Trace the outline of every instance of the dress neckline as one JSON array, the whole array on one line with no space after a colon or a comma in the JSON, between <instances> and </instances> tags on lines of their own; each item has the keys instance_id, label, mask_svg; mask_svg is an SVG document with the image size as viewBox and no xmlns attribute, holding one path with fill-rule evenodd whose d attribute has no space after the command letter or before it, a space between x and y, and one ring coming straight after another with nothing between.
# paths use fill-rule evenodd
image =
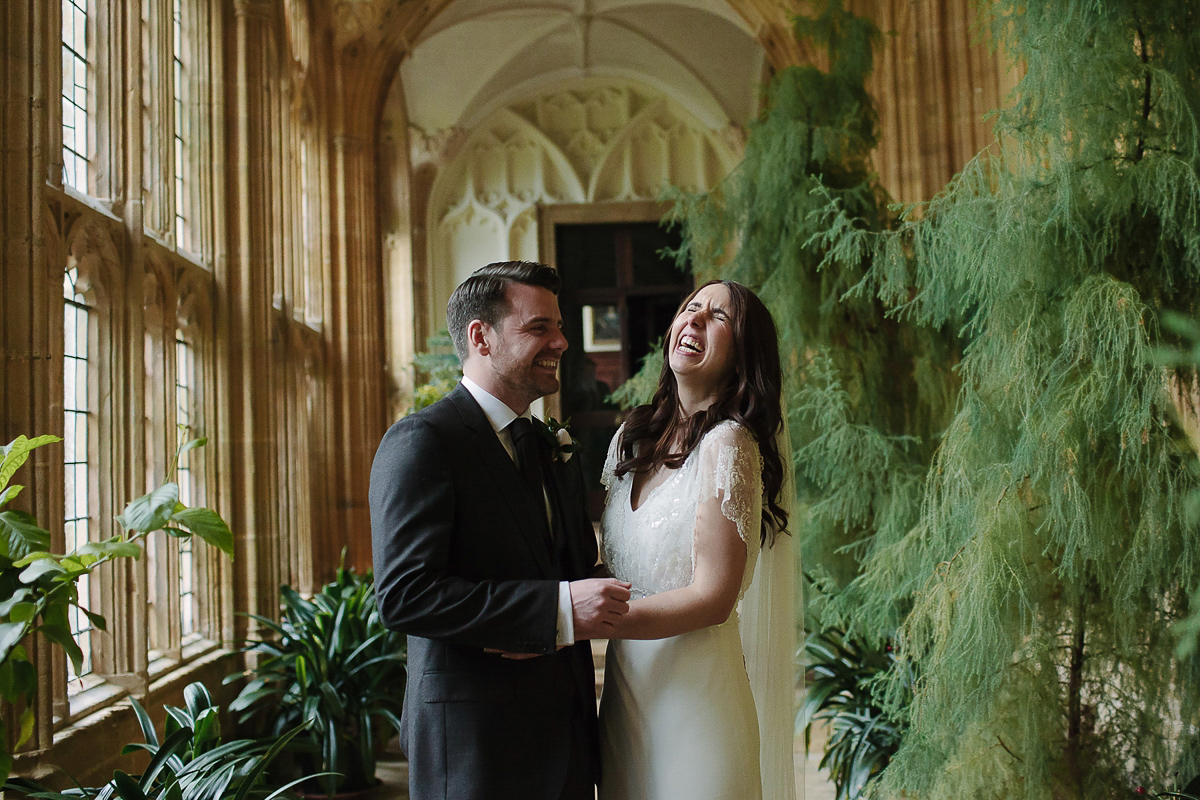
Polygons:
<instances>
[{"instance_id":1,"label":"dress neckline","mask_svg":"<svg viewBox=\"0 0 1200 800\"><path fill-rule=\"evenodd\" d=\"M629 485L628 499L626 505L631 513L636 513L648 505L658 492L667 484L676 478L683 470L691 459L687 459L679 468L668 470L669 474L657 485L649 489L642 502L636 507L633 506L634 498L634 479L630 478Z\"/></svg>"},{"instance_id":2,"label":"dress neckline","mask_svg":"<svg viewBox=\"0 0 1200 800\"><path fill-rule=\"evenodd\" d=\"M733 420L727 419L719 422L703 434L693 450L678 468L669 470L670 474L660 483L649 490L642 503L635 507L633 506L634 498L634 479L631 473L628 482L629 486L628 497L625 505L629 513L636 513L648 505L664 486L677 478L689 465L705 440L712 433L719 428L728 424L738 424Z\"/></svg>"}]
</instances>

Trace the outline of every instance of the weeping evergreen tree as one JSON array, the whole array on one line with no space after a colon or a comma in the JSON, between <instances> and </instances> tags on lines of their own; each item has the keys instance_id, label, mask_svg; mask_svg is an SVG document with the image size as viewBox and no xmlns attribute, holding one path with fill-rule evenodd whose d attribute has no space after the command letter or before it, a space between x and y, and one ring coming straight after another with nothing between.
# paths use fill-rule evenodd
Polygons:
<instances>
[{"instance_id":1,"label":"weeping evergreen tree","mask_svg":"<svg viewBox=\"0 0 1200 800\"><path fill-rule=\"evenodd\" d=\"M780 72L768 87L763 115L750 127L743 163L710 195L677 196L673 219L683 225L682 263L753 286L771 309L779 327L788 383L786 388L799 496L796 524L808 586L808 629L813 657L836 651L839 663L817 665L831 677L814 685L813 694L826 702L804 706L805 722L818 710L835 717L824 760L842 798L857 797L865 782L877 778L905 729L907 709L896 703L883 712L878 671L896 664L883 653L912 604L895 592L878 592L858 579L879 551L895 547L919 523L928 473L941 435L952 419L959 383L954 367L962 354L956 319L929 324L890 313L888 305L865 288L873 269L874 239L854 254L831 260L830 246L847 247L828 233L831 222L873 238L900 225L869 162L878 137L875 107L865 87L880 34L873 24L846 11L838 0L831 0L816 17L797 17L795 35L824 56L824 66L796 66ZM911 674L906 663L898 671L897 685L907 685ZM902 241L897 239L899 260L908 258ZM840 663L845 654L853 654L854 664ZM823 643L843 643L830 651Z\"/></svg>"},{"instance_id":2,"label":"weeping evergreen tree","mask_svg":"<svg viewBox=\"0 0 1200 800\"><path fill-rule=\"evenodd\" d=\"M828 248L814 245L814 238L827 233L831 209L841 212L838 220L859 232L877 234L899 223L870 165L870 153L877 143L877 115L865 85L880 32L871 22L845 11L838 0L831 0L818 16L796 18L795 35L826 55L827 71L811 65L790 67L780 72L769 85L763 115L749 128L744 160L711 194L678 196L671 219L683 225L682 264L745 283L758 291L778 323L788 384L786 389L803 523L797 526L805 571L824 590L810 597L811 627L859 625L853 633L877 644L892 636L908 606L892 603L868 626L844 613L861 601L850 599L851 583L880 543L900 540L916 523L937 438L952 416L958 381L953 369L960 353L954 324L920 325L888 314L886 304L860 288L872 268L870 248L834 261L827 260Z\"/></svg>"},{"instance_id":3,"label":"weeping evergreen tree","mask_svg":"<svg viewBox=\"0 0 1200 800\"><path fill-rule=\"evenodd\" d=\"M1195 659L1176 661L1171 627L1187 612L1187 590L1197 584L1200 536L1184 514L1184 499L1196 482L1173 430L1168 378L1194 389L1190 369L1169 377L1154 361L1162 308L1196 314L1200 289L1200 6L1193 0L1059 0L1055 2L997 2L988 7L998 34L1026 66L1014 106L998 115L998 151L977 157L946 190L894 232L874 233L860 224L854 209L828 206L821 243L832 248L826 265L872 263L858 291L879 297L900 318L931 327L961 320L967 339L956 411L931 468L920 520L905 537L869 557L849 589L878 598L859 612L865 626L890 622L889 608L912 606L902 625L902 654L920 676L910 711L912 728L882 781L880 795L923 798L1116 798L1181 788L1197 775L1200 673Z\"/></svg>"},{"instance_id":4,"label":"weeping evergreen tree","mask_svg":"<svg viewBox=\"0 0 1200 800\"><path fill-rule=\"evenodd\" d=\"M819 709L836 717L825 760L842 798L858 797L864 782L878 777L905 728L907 710L896 703L882 713L877 670L895 662L883 654L912 604L895 593L872 591L856 579L878 551L899 543L919 523L927 476L941 434L952 419L959 384L954 368L962 352L955 320L928 325L889 313L888 305L862 287L872 271L873 242L852 256L829 260L831 220L863 234L878 235L901 224L869 163L878 136L876 109L865 87L880 33L871 22L847 12L838 0L830 0L817 16L796 18L795 35L824 56L824 69L814 65L786 68L770 82L761 118L749 128L743 163L707 195L677 195L673 218L683 226L682 260L700 271L737 280L757 289L778 323L788 382L786 388L799 499L793 530L799 535L808 593L806 626L814 644L841 641L840 654L881 653L877 663L828 664L833 679L817 683L813 692L827 699L820 706L805 704L804 719ZM904 664L897 685L908 683L910 672Z\"/></svg>"},{"instance_id":5,"label":"weeping evergreen tree","mask_svg":"<svg viewBox=\"0 0 1200 800\"><path fill-rule=\"evenodd\" d=\"M866 160L875 138L874 114L863 88L874 33L832 3L825 13L796 27L828 51L830 72L798 67L779 74L762 120L749 134L745 163L711 195L678 199L687 252L695 263L758 288L774 311L791 361L793 440L805 509L805 555L823 590L823 618L877 639L897 630L905 673L918 675L904 745L875 788L878 796L923 798L1116 798L1198 787L1200 658L1176 659L1174 627L1188 614L1188 592L1200 582L1200 535L1185 513L1185 499L1196 487L1192 454L1180 449L1168 386L1196 391L1192 369L1163 370L1153 352L1172 336L1158 324L1164 308L1195 315L1200 303L1200 5L1194 0L997 0L982 7L995 36L1026 70L1012 107L996 115L998 147L976 158L935 200L892 220ZM894 701L908 690L896 675Z\"/></svg>"}]
</instances>

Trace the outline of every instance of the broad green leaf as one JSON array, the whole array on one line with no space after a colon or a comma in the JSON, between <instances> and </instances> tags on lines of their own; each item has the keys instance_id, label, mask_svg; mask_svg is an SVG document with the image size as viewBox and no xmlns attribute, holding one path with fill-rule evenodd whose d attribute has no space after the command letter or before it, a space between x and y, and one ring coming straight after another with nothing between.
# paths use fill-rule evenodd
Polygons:
<instances>
[{"instance_id":1,"label":"broad green leaf","mask_svg":"<svg viewBox=\"0 0 1200 800\"><path fill-rule=\"evenodd\" d=\"M179 487L177 483L167 482L145 495L132 501L127 505L123 514L117 517L117 521L126 529L147 532L161 529L166 525L179 498Z\"/></svg>"},{"instance_id":2,"label":"broad green leaf","mask_svg":"<svg viewBox=\"0 0 1200 800\"><path fill-rule=\"evenodd\" d=\"M70 576L76 574L81 575L91 571L91 568L100 560L94 554L73 552L65 555L58 562Z\"/></svg>"},{"instance_id":3,"label":"broad green leaf","mask_svg":"<svg viewBox=\"0 0 1200 800\"><path fill-rule=\"evenodd\" d=\"M292 788L313 778L321 778L329 776L340 776L342 773L332 772L320 772L295 779L280 787L267 796L264 800L275 800L280 797L285 795L286 792Z\"/></svg>"},{"instance_id":4,"label":"broad green leaf","mask_svg":"<svg viewBox=\"0 0 1200 800\"><path fill-rule=\"evenodd\" d=\"M6 663L12 670L13 680L12 686L13 696L24 696L31 699L37 687L37 671L34 665L29 661L23 646L19 645L13 649L9 659Z\"/></svg>"},{"instance_id":5,"label":"broad green leaf","mask_svg":"<svg viewBox=\"0 0 1200 800\"><path fill-rule=\"evenodd\" d=\"M320 698L318 694L311 694L303 700L301 716L306 723L317 725L322 721L322 717L320 703Z\"/></svg>"},{"instance_id":6,"label":"broad green leaf","mask_svg":"<svg viewBox=\"0 0 1200 800\"><path fill-rule=\"evenodd\" d=\"M137 699L131 697L130 701L133 708L146 743L157 747L160 744L152 721L144 708Z\"/></svg>"},{"instance_id":7,"label":"broad green leaf","mask_svg":"<svg viewBox=\"0 0 1200 800\"><path fill-rule=\"evenodd\" d=\"M192 719L185 711L171 706L165 706L168 716L164 730L166 737L172 735L176 731L185 728L191 728Z\"/></svg>"},{"instance_id":8,"label":"broad green leaf","mask_svg":"<svg viewBox=\"0 0 1200 800\"><path fill-rule=\"evenodd\" d=\"M179 524L188 529L208 543L230 556L234 556L234 542L233 535L225 521L213 510L205 508L189 508L176 513L171 517L171 521Z\"/></svg>"},{"instance_id":9,"label":"broad green leaf","mask_svg":"<svg viewBox=\"0 0 1200 800\"><path fill-rule=\"evenodd\" d=\"M13 567L23 567L36 561L49 559L54 560L58 560L59 556L53 553L42 551L35 551L24 557L13 562Z\"/></svg>"},{"instance_id":10,"label":"broad green leaf","mask_svg":"<svg viewBox=\"0 0 1200 800\"><path fill-rule=\"evenodd\" d=\"M220 729L219 716L216 709L210 708L204 710L195 720L193 743L194 750L198 753L202 752L214 744L220 741Z\"/></svg>"},{"instance_id":11,"label":"broad green leaf","mask_svg":"<svg viewBox=\"0 0 1200 800\"><path fill-rule=\"evenodd\" d=\"M274 758L278 756L293 738L305 729L301 726L279 737L267 752L246 777L232 800L246 800L255 784L260 781L267 767Z\"/></svg>"},{"instance_id":12,"label":"broad green leaf","mask_svg":"<svg viewBox=\"0 0 1200 800\"><path fill-rule=\"evenodd\" d=\"M60 574L64 572L63 566L53 559L39 559L28 566L20 573L20 580L27 585L32 585L40 578L48 574Z\"/></svg>"},{"instance_id":13,"label":"broad green leaf","mask_svg":"<svg viewBox=\"0 0 1200 800\"><path fill-rule=\"evenodd\" d=\"M341 719L345 717L345 710L342 698L335 687L327 681L323 681L318 688L324 701L324 707L325 713L333 719Z\"/></svg>"},{"instance_id":14,"label":"broad green leaf","mask_svg":"<svg viewBox=\"0 0 1200 800\"><path fill-rule=\"evenodd\" d=\"M12 613L13 607L27 602L33 597L33 593L30 589L22 587L15 590L11 596L0 602L0 617L7 617Z\"/></svg>"},{"instance_id":15,"label":"broad green leaf","mask_svg":"<svg viewBox=\"0 0 1200 800\"><path fill-rule=\"evenodd\" d=\"M128 558L139 559L142 553L142 548L135 542L128 541L119 536L115 536L101 542L87 542L73 553L78 556L95 556L103 558Z\"/></svg>"},{"instance_id":16,"label":"broad green leaf","mask_svg":"<svg viewBox=\"0 0 1200 800\"><path fill-rule=\"evenodd\" d=\"M199 719L202 714L214 706L211 695L204 684L198 681L192 683L185 687L184 692L185 706L194 719Z\"/></svg>"},{"instance_id":17,"label":"broad green leaf","mask_svg":"<svg viewBox=\"0 0 1200 800\"><path fill-rule=\"evenodd\" d=\"M0 623L0 660L6 660L10 652L29 631L31 627L24 623L9 622L7 623Z\"/></svg>"},{"instance_id":18,"label":"broad green leaf","mask_svg":"<svg viewBox=\"0 0 1200 800\"><path fill-rule=\"evenodd\" d=\"M123 800L147 800L145 795L138 783L128 774L120 770L116 770L113 775L113 779L118 795Z\"/></svg>"},{"instance_id":19,"label":"broad green leaf","mask_svg":"<svg viewBox=\"0 0 1200 800\"><path fill-rule=\"evenodd\" d=\"M18 741L15 748L19 748L30 740L34 729L35 717L34 711L32 707L27 707L22 712L20 716Z\"/></svg>"},{"instance_id":20,"label":"broad green leaf","mask_svg":"<svg viewBox=\"0 0 1200 800\"><path fill-rule=\"evenodd\" d=\"M101 615L82 608L80 609L85 614L93 626L100 631L107 631L107 620Z\"/></svg>"},{"instance_id":21,"label":"broad green leaf","mask_svg":"<svg viewBox=\"0 0 1200 800\"><path fill-rule=\"evenodd\" d=\"M62 441L59 437L51 435L44 435L30 439L21 435L0 450L3 456L0 462L0 487L6 487L13 474L24 464L32 450L49 443Z\"/></svg>"},{"instance_id":22,"label":"broad green leaf","mask_svg":"<svg viewBox=\"0 0 1200 800\"><path fill-rule=\"evenodd\" d=\"M69 628L65 626L44 624L37 629L52 642L60 646L71 661L76 675L82 671L83 661L83 653L71 635Z\"/></svg>"},{"instance_id":23,"label":"broad green leaf","mask_svg":"<svg viewBox=\"0 0 1200 800\"><path fill-rule=\"evenodd\" d=\"M189 441L180 447L179 454L181 455L191 450L207 445L208 441L207 437L201 437Z\"/></svg>"},{"instance_id":24,"label":"broad green leaf","mask_svg":"<svg viewBox=\"0 0 1200 800\"><path fill-rule=\"evenodd\" d=\"M10 613L8 615L10 621L21 623L27 622L35 616L37 611L37 604L28 602L18 602L12 606ZM29 594L27 590L23 590L23 594Z\"/></svg>"},{"instance_id":25,"label":"broad green leaf","mask_svg":"<svg viewBox=\"0 0 1200 800\"><path fill-rule=\"evenodd\" d=\"M0 508L12 500L23 490L24 486L15 484L7 487L2 491L0 491Z\"/></svg>"},{"instance_id":26,"label":"broad green leaf","mask_svg":"<svg viewBox=\"0 0 1200 800\"><path fill-rule=\"evenodd\" d=\"M150 790L159 774L167 765L169 760L176 754L180 754L187 750L192 739L193 731L189 728L183 728L164 740L161 747L148 764L139 781L139 788L143 791Z\"/></svg>"},{"instance_id":27,"label":"broad green leaf","mask_svg":"<svg viewBox=\"0 0 1200 800\"><path fill-rule=\"evenodd\" d=\"M325 765L335 765L339 764L340 746L339 738L337 734L337 724L332 718L326 721L325 739L324 743ZM327 783L327 793L332 794L340 782L330 777Z\"/></svg>"},{"instance_id":28,"label":"broad green leaf","mask_svg":"<svg viewBox=\"0 0 1200 800\"><path fill-rule=\"evenodd\" d=\"M15 560L23 558L32 552L49 548L50 544L50 534L40 527L33 516L27 512L16 510L0 510L0 555Z\"/></svg>"},{"instance_id":29,"label":"broad green leaf","mask_svg":"<svg viewBox=\"0 0 1200 800\"><path fill-rule=\"evenodd\" d=\"M70 628L69 611L72 605L77 605L77 595L75 584L61 586L61 591L46 597L48 602L44 605L42 614L44 626L60 628L66 630Z\"/></svg>"},{"instance_id":30,"label":"broad green leaf","mask_svg":"<svg viewBox=\"0 0 1200 800\"><path fill-rule=\"evenodd\" d=\"M307 665L306 659L302 656L297 656L295 660L296 681L302 701L306 699L306 695L308 691Z\"/></svg>"}]
</instances>

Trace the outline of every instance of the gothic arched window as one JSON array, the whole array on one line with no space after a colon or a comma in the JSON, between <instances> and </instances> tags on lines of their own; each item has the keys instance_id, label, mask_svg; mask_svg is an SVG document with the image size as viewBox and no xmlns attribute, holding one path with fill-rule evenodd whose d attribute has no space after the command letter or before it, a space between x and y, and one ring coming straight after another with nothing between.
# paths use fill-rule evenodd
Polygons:
<instances>
[{"instance_id":1,"label":"gothic arched window","mask_svg":"<svg viewBox=\"0 0 1200 800\"><path fill-rule=\"evenodd\" d=\"M88 23L87 0L62 0L62 132L63 184L85 194L89 192L89 150L90 132L89 103L89 82Z\"/></svg>"},{"instance_id":2,"label":"gothic arched window","mask_svg":"<svg viewBox=\"0 0 1200 800\"><path fill-rule=\"evenodd\" d=\"M75 550L93 538L95 511L93 497L92 437L95 417L92 399L94 376L91 359L91 327L93 323L93 308L78 284L78 269L72 265L64 274L64 346L63 373L65 514L64 519L64 545L67 552ZM77 674L68 660L68 679L72 681L92 672L91 637L94 628L84 612L77 608L71 608L69 618L71 634L84 654L82 669ZM90 592L90 576L83 576L77 585L81 606L88 607Z\"/></svg>"}]
</instances>

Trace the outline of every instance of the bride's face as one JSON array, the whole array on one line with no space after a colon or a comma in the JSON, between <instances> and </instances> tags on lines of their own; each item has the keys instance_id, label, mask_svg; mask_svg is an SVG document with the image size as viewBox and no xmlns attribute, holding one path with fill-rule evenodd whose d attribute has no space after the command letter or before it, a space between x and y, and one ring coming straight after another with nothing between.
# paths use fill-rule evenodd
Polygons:
<instances>
[{"instance_id":1,"label":"bride's face","mask_svg":"<svg viewBox=\"0 0 1200 800\"><path fill-rule=\"evenodd\" d=\"M727 383L734 371L734 328L729 291L723 284L715 283L704 287L692 298L674 320L670 329L668 359L671 370L680 383L714 395Z\"/></svg>"}]
</instances>

